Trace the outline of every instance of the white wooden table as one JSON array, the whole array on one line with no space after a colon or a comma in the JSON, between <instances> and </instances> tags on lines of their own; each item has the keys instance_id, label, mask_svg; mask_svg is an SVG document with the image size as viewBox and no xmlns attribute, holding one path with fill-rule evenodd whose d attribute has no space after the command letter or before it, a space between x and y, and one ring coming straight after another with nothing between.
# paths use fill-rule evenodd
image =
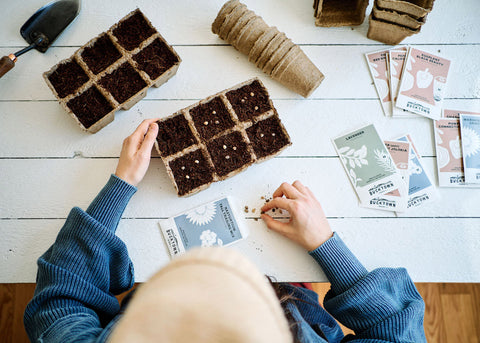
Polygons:
<instances>
[{"instance_id":1,"label":"white wooden table","mask_svg":"<svg viewBox=\"0 0 480 343\"><path fill-rule=\"evenodd\" d=\"M255 261L263 272L280 280L327 281L325 276L311 258L300 248L267 229L258 218L263 196L269 196L281 182L299 179L312 188L323 205L332 226L369 269L381 266L405 266L417 282L480 282L480 189L439 189L440 199L434 203L410 211L398 218L388 212L360 208L353 190L330 141L330 137L373 121L384 139L390 139L407 132L412 135L432 177L436 179L436 165L431 121L423 118L396 120L384 118L363 55L386 46L366 38L368 19L362 26L325 29L314 26L312 1L244 0L247 5L298 43L327 78L307 101L266 76L243 55L211 33L210 27L223 1L166 1L132 0L103 1L83 0L81 14L45 54L34 51L19 58L16 67L0 80L0 282L35 282L36 259L52 244L72 206L87 207L115 169L123 139L145 118L165 116L198 100L255 76L260 77L269 90L282 120L291 136L293 145L279 156L188 198L178 198L159 157L154 157L144 180L126 210L117 233L126 243L135 265L136 281L144 281L169 260L157 224L158 220L224 195L235 195L250 211L245 214L251 233L247 240L235 246ZM112 25L136 7L140 8L183 59L177 75L161 88L149 90L147 97L128 111L119 111L114 122L96 134L83 133L61 108L40 75L60 60L69 56L80 46ZM453 59L445 107L480 111L480 26L478 22L479 0L465 0L460 3L438 0L421 33L403 41ZM44 4L45 0L7 1L3 7L4 16L0 24L0 57L25 46L18 29L28 17Z\"/></svg>"}]
</instances>

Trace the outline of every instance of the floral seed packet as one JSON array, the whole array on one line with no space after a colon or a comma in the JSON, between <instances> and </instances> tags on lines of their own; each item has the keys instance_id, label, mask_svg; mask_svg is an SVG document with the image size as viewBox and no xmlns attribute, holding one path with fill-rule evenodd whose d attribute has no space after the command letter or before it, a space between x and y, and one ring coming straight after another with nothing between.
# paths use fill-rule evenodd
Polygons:
<instances>
[{"instance_id":1,"label":"floral seed packet","mask_svg":"<svg viewBox=\"0 0 480 343\"><path fill-rule=\"evenodd\" d=\"M460 126L464 168L465 178L465 182L468 184L480 184L480 116L462 113L460 116Z\"/></svg>"},{"instance_id":2,"label":"floral seed packet","mask_svg":"<svg viewBox=\"0 0 480 343\"><path fill-rule=\"evenodd\" d=\"M170 253L171 257L181 254L193 247L224 246L229 245L242 239L248 235L238 219L240 216L236 215L237 209L234 207L232 198L227 197L200 206L170 218L159 221L160 228Z\"/></svg>"},{"instance_id":3,"label":"floral seed packet","mask_svg":"<svg viewBox=\"0 0 480 343\"><path fill-rule=\"evenodd\" d=\"M398 91L403 72L405 59L407 54L407 49L403 47L403 50L390 50L388 54L389 76L389 81L391 93L392 100L391 105L392 117L417 117L417 115L413 113L399 108L395 106L398 94Z\"/></svg>"},{"instance_id":4,"label":"floral seed packet","mask_svg":"<svg viewBox=\"0 0 480 343\"><path fill-rule=\"evenodd\" d=\"M453 118L460 119L460 114L467 114L480 115L480 112L474 112L458 110L446 109L444 109L443 112L443 117L446 118Z\"/></svg>"},{"instance_id":5,"label":"floral seed packet","mask_svg":"<svg viewBox=\"0 0 480 343\"><path fill-rule=\"evenodd\" d=\"M389 83L388 78L388 71L387 56L388 50L382 50L384 51L379 51L365 54L368 66L373 79L378 96L382 106L383 111L385 116L391 116L391 99Z\"/></svg>"},{"instance_id":6,"label":"floral seed packet","mask_svg":"<svg viewBox=\"0 0 480 343\"><path fill-rule=\"evenodd\" d=\"M446 59L415 48L411 47L408 52L403 72L399 91L396 103L396 107L433 119L440 119L443 100L451 61Z\"/></svg>"},{"instance_id":7,"label":"floral seed packet","mask_svg":"<svg viewBox=\"0 0 480 343\"><path fill-rule=\"evenodd\" d=\"M438 120L434 122L435 140L436 144L437 164L439 187L480 187L480 185L470 184L466 184L463 165L463 157L460 136L460 120L455 117L455 113L458 114L456 111L451 114L445 111L449 117Z\"/></svg>"},{"instance_id":8,"label":"floral seed packet","mask_svg":"<svg viewBox=\"0 0 480 343\"><path fill-rule=\"evenodd\" d=\"M333 139L333 143L348 176L359 198L361 204L368 204L370 199L390 192L396 190L401 190L403 186L402 180L388 151L373 124L369 125Z\"/></svg>"},{"instance_id":9,"label":"floral seed packet","mask_svg":"<svg viewBox=\"0 0 480 343\"><path fill-rule=\"evenodd\" d=\"M406 142L384 141L385 144L404 182L408 190L409 176L409 161L410 143Z\"/></svg>"},{"instance_id":10,"label":"floral seed packet","mask_svg":"<svg viewBox=\"0 0 480 343\"><path fill-rule=\"evenodd\" d=\"M408 134L397 139L395 141L404 142L410 142L409 167L409 184L407 208L416 207L437 198L435 187L425 170L424 166L411 138Z\"/></svg>"}]
</instances>

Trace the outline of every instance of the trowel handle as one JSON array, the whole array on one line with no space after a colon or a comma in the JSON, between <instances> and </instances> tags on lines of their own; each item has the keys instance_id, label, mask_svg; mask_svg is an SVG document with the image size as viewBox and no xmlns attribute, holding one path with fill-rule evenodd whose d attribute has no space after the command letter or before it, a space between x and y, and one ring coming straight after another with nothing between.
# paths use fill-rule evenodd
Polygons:
<instances>
[{"instance_id":1,"label":"trowel handle","mask_svg":"<svg viewBox=\"0 0 480 343\"><path fill-rule=\"evenodd\" d=\"M8 55L10 56L3 56L0 60L0 78L9 71L15 66L16 56L12 54Z\"/></svg>"}]
</instances>

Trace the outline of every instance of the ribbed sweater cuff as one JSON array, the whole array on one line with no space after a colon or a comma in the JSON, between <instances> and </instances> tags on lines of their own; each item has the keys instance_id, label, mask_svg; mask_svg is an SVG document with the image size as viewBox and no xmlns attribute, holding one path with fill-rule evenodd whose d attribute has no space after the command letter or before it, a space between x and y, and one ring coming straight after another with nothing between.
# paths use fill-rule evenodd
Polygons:
<instances>
[{"instance_id":1,"label":"ribbed sweater cuff","mask_svg":"<svg viewBox=\"0 0 480 343\"><path fill-rule=\"evenodd\" d=\"M85 212L105 226L106 228L115 232L122 215L130 199L137 190L137 188L124 181L113 174L112 174L108 182L93 201Z\"/></svg>"},{"instance_id":2,"label":"ribbed sweater cuff","mask_svg":"<svg viewBox=\"0 0 480 343\"><path fill-rule=\"evenodd\" d=\"M333 292L337 295L342 293L351 287L359 280L368 274L366 268L362 265L336 233L332 237L316 249L308 253L320 264L331 284Z\"/></svg>"}]
</instances>

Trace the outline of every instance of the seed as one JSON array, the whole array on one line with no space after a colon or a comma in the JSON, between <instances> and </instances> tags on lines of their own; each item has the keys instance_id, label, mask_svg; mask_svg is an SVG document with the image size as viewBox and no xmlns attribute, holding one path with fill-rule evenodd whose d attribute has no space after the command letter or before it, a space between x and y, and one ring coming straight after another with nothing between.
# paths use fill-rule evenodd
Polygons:
<instances>
[{"instance_id":1,"label":"seed","mask_svg":"<svg viewBox=\"0 0 480 343\"><path fill-rule=\"evenodd\" d=\"M185 166L182 166L181 169L184 170L185 168Z\"/></svg>"},{"instance_id":2,"label":"seed","mask_svg":"<svg viewBox=\"0 0 480 343\"><path fill-rule=\"evenodd\" d=\"M233 150L237 150L237 147L233 147Z\"/></svg>"},{"instance_id":3,"label":"seed","mask_svg":"<svg viewBox=\"0 0 480 343\"><path fill-rule=\"evenodd\" d=\"M223 145L223 149L227 149L227 146L225 145Z\"/></svg>"},{"instance_id":4,"label":"seed","mask_svg":"<svg viewBox=\"0 0 480 343\"><path fill-rule=\"evenodd\" d=\"M255 106L254 109L257 110L259 109L258 106Z\"/></svg>"},{"instance_id":5,"label":"seed","mask_svg":"<svg viewBox=\"0 0 480 343\"><path fill-rule=\"evenodd\" d=\"M230 159L230 156L228 155L224 158L229 159Z\"/></svg>"},{"instance_id":6,"label":"seed","mask_svg":"<svg viewBox=\"0 0 480 343\"><path fill-rule=\"evenodd\" d=\"M254 97L252 96L256 95L252 92L250 94L250 96Z\"/></svg>"},{"instance_id":7,"label":"seed","mask_svg":"<svg viewBox=\"0 0 480 343\"><path fill-rule=\"evenodd\" d=\"M186 179L189 179L191 177L188 175L186 175Z\"/></svg>"},{"instance_id":8,"label":"seed","mask_svg":"<svg viewBox=\"0 0 480 343\"><path fill-rule=\"evenodd\" d=\"M262 133L261 132L260 137L264 137L264 134Z\"/></svg>"},{"instance_id":9,"label":"seed","mask_svg":"<svg viewBox=\"0 0 480 343\"><path fill-rule=\"evenodd\" d=\"M241 99L241 102L244 103L245 101L245 99Z\"/></svg>"},{"instance_id":10,"label":"seed","mask_svg":"<svg viewBox=\"0 0 480 343\"><path fill-rule=\"evenodd\" d=\"M275 133L272 133L272 136L275 136Z\"/></svg>"},{"instance_id":11,"label":"seed","mask_svg":"<svg viewBox=\"0 0 480 343\"><path fill-rule=\"evenodd\" d=\"M219 124L219 121L217 120L216 119L215 124Z\"/></svg>"},{"instance_id":12,"label":"seed","mask_svg":"<svg viewBox=\"0 0 480 343\"><path fill-rule=\"evenodd\" d=\"M197 164L199 163L199 160L197 160L193 161Z\"/></svg>"},{"instance_id":13,"label":"seed","mask_svg":"<svg viewBox=\"0 0 480 343\"><path fill-rule=\"evenodd\" d=\"M206 121L205 120L204 125L208 125L208 121Z\"/></svg>"},{"instance_id":14,"label":"seed","mask_svg":"<svg viewBox=\"0 0 480 343\"><path fill-rule=\"evenodd\" d=\"M212 114L216 114L216 111L212 111Z\"/></svg>"}]
</instances>

